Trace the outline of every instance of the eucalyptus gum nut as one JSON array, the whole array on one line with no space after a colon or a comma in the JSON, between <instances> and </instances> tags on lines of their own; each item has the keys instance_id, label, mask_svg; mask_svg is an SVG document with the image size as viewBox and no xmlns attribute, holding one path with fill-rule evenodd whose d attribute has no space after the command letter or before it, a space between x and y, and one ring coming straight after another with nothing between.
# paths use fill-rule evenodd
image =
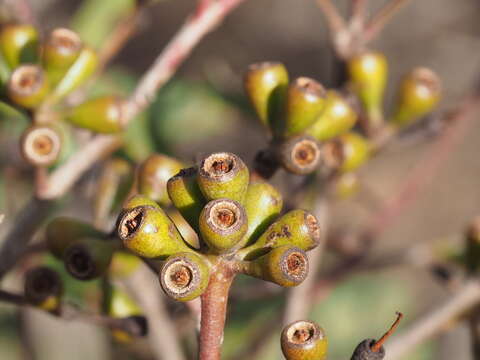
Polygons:
<instances>
[{"instance_id":1,"label":"eucalyptus gum nut","mask_svg":"<svg viewBox=\"0 0 480 360\"><path fill-rule=\"evenodd\" d=\"M125 278L133 274L139 267L142 263L139 257L127 252L122 251L118 251L113 254L111 263L109 269L109 276L120 279Z\"/></svg>"},{"instance_id":2,"label":"eucalyptus gum nut","mask_svg":"<svg viewBox=\"0 0 480 360\"><path fill-rule=\"evenodd\" d=\"M319 244L321 234L318 222L314 215L304 210L297 209L286 213L269 226L266 231L262 234L254 244L239 251L240 258L252 259L264 254L271 249L285 245L296 246L305 251L311 250Z\"/></svg>"},{"instance_id":3,"label":"eucalyptus gum nut","mask_svg":"<svg viewBox=\"0 0 480 360\"><path fill-rule=\"evenodd\" d=\"M288 83L288 72L283 64L276 62L264 62L250 65L244 79L244 86L246 93L262 124L268 128L275 129L278 125L278 119L285 96Z\"/></svg>"},{"instance_id":4,"label":"eucalyptus gum nut","mask_svg":"<svg viewBox=\"0 0 480 360\"><path fill-rule=\"evenodd\" d=\"M309 269L308 259L306 253L298 247L288 245L284 245L273 249L265 255L262 256L250 262L251 272L246 271L250 275L264 280L269 281L284 287L290 287L299 285L307 277Z\"/></svg>"},{"instance_id":5,"label":"eucalyptus gum nut","mask_svg":"<svg viewBox=\"0 0 480 360\"><path fill-rule=\"evenodd\" d=\"M50 33L42 48L42 62L45 69L52 84L56 85L63 77L68 70L78 57L83 47L83 43L77 33L65 28L57 28Z\"/></svg>"},{"instance_id":6,"label":"eucalyptus gum nut","mask_svg":"<svg viewBox=\"0 0 480 360\"><path fill-rule=\"evenodd\" d=\"M326 92L323 86L315 80L305 77L298 78L288 86L284 107L284 111L282 129L282 136L289 137L300 134L316 120L324 108L326 99Z\"/></svg>"},{"instance_id":7,"label":"eucalyptus gum nut","mask_svg":"<svg viewBox=\"0 0 480 360\"><path fill-rule=\"evenodd\" d=\"M248 219L248 229L242 241L242 246L252 244L267 228L280 213L283 205L283 200L279 191L266 181L259 177L256 177L251 179L244 202L244 207L247 219Z\"/></svg>"},{"instance_id":8,"label":"eucalyptus gum nut","mask_svg":"<svg viewBox=\"0 0 480 360\"><path fill-rule=\"evenodd\" d=\"M183 251L187 252L192 251L184 242L180 234L174 224L161 208L148 205L126 209L120 215L117 229L119 238L123 241L124 246L137 255L149 258L164 258L173 254Z\"/></svg>"},{"instance_id":9,"label":"eucalyptus gum nut","mask_svg":"<svg viewBox=\"0 0 480 360\"><path fill-rule=\"evenodd\" d=\"M200 242L199 237L197 233L190 225L180 213L177 209L172 208L167 211L168 216L172 219L185 242L189 244L192 248L199 249L200 247Z\"/></svg>"},{"instance_id":10,"label":"eucalyptus gum nut","mask_svg":"<svg viewBox=\"0 0 480 360\"><path fill-rule=\"evenodd\" d=\"M406 126L430 112L436 107L441 97L442 90L440 78L430 69L422 67L415 68L403 77L398 91L397 100L394 113L391 123L400 127Z\"/></svg>"},{"instance_id":11,"label":"eucalyptus gum nut","mask_svg":"<svg viewBox=\"0 0 480 360\"><path fill-rule=\"evenodd\" d=\"M30 304L47 311L55 311L59 308L64 289L61 279L57 272L50 268L45 266L38 266L27 271L25 275L24 288L24 294L26 301Z\"/></svg>"},{"instance_id":12,"label":"eucalyptus gum nut","mask_svg":"<svg viewBox=\"0 0 480 360\"><path fill-rule=\"evenodd\" d=\"M353 171L357 169L365 163L371 157L371 146L368 140L364 137L351 131L324 145L323 150L323 159L326 166L328 168L339 171L341 173L345 173Z\"/></svg>"},{"instance_id":13,"label":"eucalyptus gum nut","mask_svg":"<svg viewBox=\"0 0 480 360\"><path fill-rule=\"evenodd\" d=\"M208 285L210 276L210 269L207 260L201 255L190 252L191 253L179 253L171 256L167 259L162 267L159 277L162 288L167 295L177 301L189 301L194 299L203 294Z\"/></svg>"},{"instance_id":14,"label":"eucalyptus gum nut","mask_svg":"<svg viewBox=\"0 0 480 360\"><path fill-rule=\"evenodd\" d=\"M157 202L144 195L143 195L138 194L131 197L123 204L123 208L124 210L131 209L141 206L148 206L160 209L160 207Z\"/></svg>"},{"instance_id":15,"label":"eucalyptus gum nut","mask_svg":"<svg viewBox=\"0 0 480 360\"><path fill-rule=\"evenodd\" d=\"M313 137L320 141L329 140L350 130L355 124L358 118L357 114L344 97L334 90L327 91L324 109L316 119L312 125L306 129L304 133Z\"/></svg>"},{"instance_id":16,"label":"eucalyptus gum nut","mask_svg":"<svg viewBox=\"0 0 480 360\"><path fill-rule=\"evenodd\" d=\"M199 231L199 216L206 202L201 191L197 181L197 171L194 167L181 170L178 174L169 179L167 183L167 191L170 199L179 212L195 231Z\"/></svg>"},{"instance_id":17,"label":"eucalyptus gum nut","mask_svg":"<svg viewBox=\"0 0 480 360\"><path fill-rule=\"evenodd\" d=\"M306 320L300 320L287 325L283 330L281 336L281 346L283 354L287 360L324 360L327 358L328 340L323 329L313 322Z\"/></svg>"},{"instance_id":18,"label":"eucalyptus gum nut","mask_svg":"<svg viewBox=\"0 0 480 360\"><path fill-rule=\"evenodd\" d=\"M112 317L117 318L121 318L130 316L135 315L139 315L142 313L141 309L137 303L128 294L114 286L112 286L111 291L109 291L105 300L106 302L106 306L107 314Z\"/></svg>"},{"instance_id":19,"label":"eucalyptus gum nut","mask_svg":"<svg viewBox=\"0 0 480 360\"><path fill-rule=\"evenodd\" d=\"M79 280L91 280L97 278L105 273L110 265L115 247L112 241L104 240L100 240L97 238L82 238L77 240L66 248L63 253L63 259L66 269L70 275Z\"/></svg>"},{"instance_id":20,"label":"eucalyptus gum nut","mask_svg":"<svg viewBox=\"0 0 480 360\"><path fill-rule=\"evenodd\" d=\"M248 226L246 214L242 205L236 201L228 199L217 199L211 201L205 206L200 215L199 222L200 232L203 240L214 253L228 253L237 249L241 244L240 242L247 230Z\"/></svg>"},{"instance_id":21,"label":"eucalyptus gum nut","mask_svg":"<svg viewBox=\"0 0 480 360\"><path fill-rule=\"evenodd\" d=\"M103 96L85 102L70 109L65 115L65 120L75 126L82 128L87 129L96 133L111 134L121 132L124 128L124 115L123 106L125 102L123 99L115 96Z\"/></svg>"},{"instance_id":22,"label":"eucalyptus gum nut","mask_svg":"<svg viewBox=\"0 0 480 360\"><path fill-rule=\"evenodd\" d=\"M59 159L62 148L62 137L55 127L44 125L33 125L26 129L23 133L20 139L20 148L23 158L29 163L34 166L43 167L52 165Z\"/></svg>"},{"instance_id":23,"label":"eucalyptus gum nut","mask_svg":"<svg viewBox=\"0 0 480 360\"><path fill-rule=\"evenodd\" d=\"M290 172L299 175L304 175L309 174L316 170L321 161L321 152L319 143L313 137L306 135L293 137L282 143L279 147L278 151L279 155L278 155L280 162L285 169Z\"/></svg>"},{"instance_id":24,"label":"eucalyptus gum nut","mask_svg":"<svg viewBox=\"0 0 480 360\"><path fill-rule=\"evenodd\" d=\"M168 180L179 172L184 166L184 164L174 158L159 154L152 154L141 164L137 172L137 184L139 193L143 194L154 200L162 205L167 205L171 203L167 190L167 184Z\"/></svg>"},{"instance_id":25,"label":"eucalyptus gum nut","mask_svg":"<svg viewBox=\"0 0 480 360\"><path fill-rule=\"evenodd\" d=\"M357 94L363 105L369 115L381 113L384 94L387 81L388 71L388 66L386 57L381 52L367 52L354 56L348 60L348 68L350 80L353 90Z\"/></svg>"},{"instance_id":26,"label":"eucalyptus gum nut","mask_svg":"<svg viewBox=\"0 0 480 360\"><path fill-rule=\"evenodd\" d=\"M366 339L359 344L355 349L353 354L350 360L380 360L384 359L385 355L385 350L383 346L376 352L372 351L372 347L377 341L373 339Z\"/></svg>"},{"instance_id":27,"label":"eucalyptus gum nut","mask_svg":"<svg viewBox=\"0 0 480 360\"><path fill-rule=\"evenodd\" d=\"M345 199L350 197L357 193L359 188L359 183L358 178L356 174L351 172L347 172L339 175L336 179L334 184L335 196L341 199Z\"/></svg>"},{"instance_id":28,"label":"eucalyptus gum nut","mask_svg":"<svg viewBox=\"0 0 480 360\"><path fill-rule=\"evenodd\" d=\"M7 84L7 92L8 96L12 102L25 108L32 109L40 105L47 95L49 88L48 80L42 68L37 65L27 64L29 65L22 65L16 68L11 74Z\"/></svg>"},{"instance_id":29,"label":"eucalyptus gum nut","mask_svg":"<svg viewBox=\"0 0 480 360\"><path fill-rule=\"evenodd\" d=\"M8 66L12 70L22 63L27 62L34 62L37 54L38 36L37 30L32 25L11 25L3 28L0 34L0 50Z\"/></svg>"},{"instance_id":30,"label":"eucalyptus gum nut","mask_svg":"<svg viewBox=\"0 0 480 360\"><path fill-rule=\"evenodd\" d=\"M214 153L205 158L201 163L198 173L197 180L200 189L207 200L213 200L223 198L227 198L243 203L244 198L249 184L249 170L241 159L234 154L225 152Z\"/></svg>"},{"instance_id":31,"label":"eucalyptus gum nut","mask_svg":"<svg viewBox=\"0 0 480 360\"><path fill-rule=\"evenodd\" d=\"M97 230L90 225L81 221L72 218L64 217L57 217L50 222L46 227L45 236L47 247L52 254L57 258L62 259L66 248L81 238L89 237L92 238L105 239L106 235L104 233Z\"/></svg>"},{"instance_id":32,"label":"eucalyptus gum nut","mask_svg":"<svg viewBox=\"0 0 480 360\"><path fill-rule=\"evenodd\" d=\"M84 46L74 63L70 67L54 89L49 100L55 102L66 96L80 86L94 74L98 64L98 58L96 53L90 48Z\"/></svg>"}]
</instances>

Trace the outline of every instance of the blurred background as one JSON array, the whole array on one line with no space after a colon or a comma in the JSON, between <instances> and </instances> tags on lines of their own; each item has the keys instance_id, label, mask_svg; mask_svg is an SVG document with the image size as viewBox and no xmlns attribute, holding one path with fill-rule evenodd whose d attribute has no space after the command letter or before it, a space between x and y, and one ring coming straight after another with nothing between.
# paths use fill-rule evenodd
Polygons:
<instances>
[{"instance_id":1,"label":"blurred background","mask_svg":"<svg viewBox=\"0 0 480 360\"><path fill-rule=\"evenodd\" d=\"M204 39L170 82L161 90L155 103L129 129L129 141L124 155L138 163L153 151L168 153L190 162L211 151L232 151L251 164L254 154L265 145L266 136L249 107L243 93L242 77L249 63L267 60L283 61L292 77L303 75L315 78L327 87L338 86L335 68L336 61L329 46L325 22L314 0L248 0L229 16L223 25ZM480 73L480 2L473 0L414 0L396 15L372 47L385 53L389 61L390 73L386 106L387 112L400 76L414 66L429 66L442 77L445 92L440 111L454 105L473 85ZM363 272L344 280L313 309L310 317L324 328L330 339L330 360L348 359L357 343L366 337L379 338L399 309L406 315L402 328L449 297L449 292L426 271L416 266L390 266L377 271ZM459 243L468 222L480 212L480 163L478 156L480 124L475 118L471 126L432 182L376 241L371 257L378 258L400 249L419 250L418 243ZM11 306L0 304L0 359L28 359L26 347L34 348L35 360L80 359L152 359L141 341L133 352L122 351L122 345L113 343L104 329L80 323L58 320L33 310L19 311ZM224 359L244 358L268 360L281 358L279 341L281 309L284 302L283 293L272 291L263 296L253 297L260 283L240 277L234 285L225 337ZM427 148L428 142L399 140L361 170L361 189L354 197L336 202L330 217L332 230L355 230L396 190ZM113 92L127 94L194 7L194 0L162 0L144 14L139 30L115 60L106 75L95 88L97 93ZM99 46L120 16L131 4L131 0L30 0L35 10L42 33L59 26L74 27L91 46ZM8 222L31 195L31 171L19 158L16 144L24 123L7 121L4 115L0 120L0 210L8 215L0 234L8 227ZM445 359L471 360L467 327L460 326L426 344L404 359L418 360ZM91 186L96 171L88 174L59 207L59 212L87 219L91 216ZM169 304L171 313L191 354L195 351L195 328L179 304ZM94 284L79 285L69 284L69 297L87 293ZM282 188L297 180L282 173L272 180ZM319 276L336 263L335 255L328 253L322 264ZM5 286L15 287L20 277L14 273L7 278ZM371 13L387 1L371 0ZM338 5L345 11L348 1L337 0ZM152 285L161 292L158 282ZM0 11L6 11L3 3Z\"/></svg>"}]
</instances>

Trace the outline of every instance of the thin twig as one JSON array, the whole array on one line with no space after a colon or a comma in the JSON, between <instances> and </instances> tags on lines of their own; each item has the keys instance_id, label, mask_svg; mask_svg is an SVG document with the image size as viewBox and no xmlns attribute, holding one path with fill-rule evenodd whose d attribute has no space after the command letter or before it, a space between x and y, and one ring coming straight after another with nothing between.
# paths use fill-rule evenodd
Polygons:
<instances>
[{"instance_id":1,"label":"thin twig","mask_svg":"<svg viewBox=\"0 0 480 360\"><path fill-rule=\"evenodd\" d=\"M364 42L371 42L382 31L385 26L397 12L411 0L390 0L386 5L379 10L367 24L365 28L364 37Z\"/></svg>"},{"instance_id":2,"label":"thin twig","mask_svg":"<svg viewBox=\"0 0 480 360\"><path fill-rule=\"evenodd\" d=\"M350 26L353 31L362 31L365 21L367 10L368 0L351 0L351 11Z\"/></svg>"},{"instance_id":3,"label":"thin twig","mask_svg":"<svg viewBox=\"0 0 480 360\"><path fill-rule=\"evenodd\" d=\"M346 30L346 23L344 19L340 14L336 6L332 2L331 0L317 0L318 5L325 17L327 21L328 26L331 33L337 33Z\"/></svg>"},{"instance_id":4,"label":"thin twig","mask_svg":"<svg viewBox=\"0 0 480 360\"><path fill-rule=\"evenodd\" d=\"M395 360L401 358L415 349L415 347L436 335L446 328L451 322L456 320L467 311L480 302L480 283L476 280L469 280L461 289L446 301L443 305L422 317L401 334L386 344L386 355L385 360Z\"/></svg>"}]
</instances>

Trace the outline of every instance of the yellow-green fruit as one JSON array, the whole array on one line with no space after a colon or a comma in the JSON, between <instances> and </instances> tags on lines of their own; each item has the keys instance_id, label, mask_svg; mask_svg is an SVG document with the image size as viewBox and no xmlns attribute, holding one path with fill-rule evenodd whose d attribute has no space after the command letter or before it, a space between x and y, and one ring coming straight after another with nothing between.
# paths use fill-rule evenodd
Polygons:
<instances>
[{"instance_id":1,"label":"yellow-green fruit","mask_svg":"<svg viewBox=\"0 0 480 360\"><path fill-rule=\"evenodd\" d=\"M348 67L351 84L355 92L361 101L373 126L377 126L376 120L381 119L383 104L382 106L388 73L388 66L386 57L381 52L365 52L351 58L348 62Z\"/></svg>"},{"instance_id":2,"label":"yellow-green fruit","mask_svg":"<svg viewBox=\"0 0 480 360\"><path fill-rule=\"evenodd\" d=\"M124 120L123 111L124 100L115 96L103 96L85 102L70 109L65 115L65 120L78 127L90 130L96 133L101 133L106 134L117 133L123 130L125 122Z\"/></svg>"},{"instance_id":3,"label":"yellow-green fruit","mask_svg":"<svg viewBox=\"0 0 480 360\"><path fill-rule=\"evenodd\" d=\"M324 145L323 152L324 162L328 169L329 168L344 173L354 171L364 164L371 157L371 146L368 140L364 137L356 133L349 132Z\"/></svg>"},{"instance_id":4,"label":"yellow-green fruit","mask_svg":"<svg viewBox=\"0 0 480 360\"><path fill-rule=\"evenodd\" d=\"M184 164L174 158L159 154L151 154L140 166L137 173L137 184L139 193L145 195L163 205L167 205L171 203L167 190L167 184L168 180L179 172L184 166Z\"/></svg>"},{"instance_id":5,"label":"yellow-green fruit","mask_svg":"<svg viewBox=\"0 0 480 360\"><path fill-rule=\"evenodd\" d=\"M160 207L157 203L157 202L144 195L135 195L131 197L123 204L123 209L132 209L136 207L143 206L149 206L160 209Z\"/></svg>"},{"instance_id":6,"label":"yellow-green fruit","mask_svg":"<svg viewBox=\"0 0 480 360\"><path fill-rule=\"evenodd\" d=\"M280 162L284 169L294 174L301 175L306 175L311 173L316 170L321 160L321 155L320 144L312 137L308 135L299 135L291 138L281 144L278 151L278 157Z\"/></svg>"},{"instance_id":7,"label":"yellow-green fruit","mask_svg":"<svg viewBox=\"0 0 480 360\"><path fill-rule=\"evenodd\" d=\"M335 179L334 188L336 196L341 199L345 199L350 197L358 192L359 186L358 176L355 173L349 172L346 173L340 174L340 176Z\"/></svg>"},{"instance_id":8,"label":"yellow-green fruit","mask_svg":"<svg viewBox=\"0 0 480 360\"><path fill-rule=\"evenodd\" d=\"M394 114L391 121L395 125L401 127L406 126L430 112L436 107L440 99L442 90L440 78L431 70L427 68L420 67L414 69L407 74L403 79L398 90L397 101Z\"/></svg>"},{"instance_id":9,"label":"yellow-green fruit","mask_svg":"<svg viewBox=\"0 0 480 360\"><path fill-rule=\"evenodd\" d=\"M328 340L323 329L313 322L305 320L299 320L288 325L283 329L281 337L281 346L283 354L287 360L324 360L327 358Z\"/></svg>"},{"instance_id":10,"label":"yellow-green fruit","mask_svg":"<svg viewBox=\"0 0 480 360\"><path fill-rule=\"evenodd\" d=\"M314 80L306 77L300 77L290 84L287 91L284 108L282 131L283 137L290 137L301 133L315 121L324 109L326 98L326 92L323 86Z\"/></svg>"},{"instance_id":11,"label":"yellow-green fruit","mask_svg":"<svg viewBox=\"0 0 480 360\"><path fill-rule=\"evenodd\" d=\"M305 130L305 134L310 135L320 141L329 140L350 130L355 124L358 117L356 113L343 96L334 90L329 90L327 93L324 109L312 125Z\"/></svg>"},{"instance_id":12,"label":"yellow-green fruit","mask_svg":"<svg viewBox=\"0 0 480 360\"><path fill-rule=\"evenodd\" d=\"M46 227L45 237L48 249L57 258L62 259L64 254L65 249L79 239L88 237L90 238L105 239L106 235L92 227L91 225L75 219L66 217L59 217L52 220Z\"/></svg>"},{"instance_id":13,"label":"yellow-green fruit","mask_svg":"<svg viewBox=\"0 0 480 360\"><path fill-rule=\"evenodd\" d=\"M203 240L214 253L228 253L237 249L240 245L240 241L245 234L248 226L245 211L242 205L236 201L228 199L219 199L211 201L205 206L200 215L199 224L200 232Z\"/></svg>"},{"instance_id":14,"label":"yellow-green fruit","mask_svg":"<svg viewBox=\"0 0 480 360\"><path fill-rule=\"evenodd\" d=\"M244 86L246 93L262 124L268 128L275 129L278 125L278 120L288 84L288 73L284 65L277 62L264 62L255 64L249 67L244 79Z\"/></svg>"},{"instance_id":15,"label":"yellow-green fruit","mask_svg":"<svg viewBox=\"0 0 480 360\"><path fill-rule=\"evenodd\" d=\"M181 170L178 174L169 179L167 183L167 192L173 204L185 219L195 231L199 231L199 216L206 202L200 189L197 180L197 171L194 167Z\"/></svg>"},{"instance_id":16,"label":"yellow-green fruit","mask_svg":"<svg viewBox=\"0 0 480 360\"><path fill-rule=\"evenodd\" d=\"M164 258L181 251L192 251L183 240L175 225L160 207L147 205L145 206L138 206L133 208L125 209L120 215L118 223L118 236L123 242L124 246L139 256L150 258Z\"/></svg>"},{"instance_id":17,"label":"yellow-green fruit","mask_svg":"<svg viewBox=\"0 0 480 360\"><path fill-rule=\"evenodd\" d=\"M309 266L307 255L304 251L297 247L289 245L284 245L273 249L266 254L247 263L246 274L268 281L272 282L284 287L290 287L299 285L308 276Z\"/></svg>"},{"instance_id":18,"label":"yellow-green fruit","mask_svg":"<svg viewBox=\"0 0 480 360\"><path fill-rule=\"evenodd\" d=\"M205 158L201 163L198 174L198 184L204 196L208 200L213 200L222 198L226 198L238 201L242 204L248 187L249 179L249 170L241 159L233 153L223 153L214 153Z\"/></svg>"},{"instance_id":19,"label":"yellow-green fruit","mask_svg":"<svg viewBox=\"0 0 480 360\"><path fill-rule=\"evenodd\" d=\"M203 294L208 285L210 274L210 269L207 260L201 255L194 253L178 253L168 258L164 264L159 275L160 281L162 288L169 297L179 301L189 301L194 299Z\"/></svg>"},{"instance_id":20,"label":"yellow-green fruit","mask_svg":"<svg viewBox=\"0 0 480 360\"><path fill-rule=\"evenodd\" d=\"M63 260L67 271L75 278L81 280L92 280L104 274L107 270L111 262L116 245L112 240L104 240L96 238L91 238L85 237L77 240L66 248L63 253Z\"/></svg>"},{"instance_id":21,"label":"yellow-green fruit","mask_svg":"<svg viewBox=\"0 0 480 360\"><path fill-rule=\"evenodd\" d=\"M185 241L187 243L192 247L196 249L200 249L200 244L199 237L197 233L190 225L180 213L177 209L172 207L167 210L167 213L174 223Z\"/></svg>"},{"instance_id":22,"label":"yellow-green fruit","mask_svg":"<svg viewBox=\"0 0 480 360\"><path fill-rule=\"evenodd\" d=\"M57 101L70 93L81 85L92 76L96 69L98 64L98 58L96 53L90 48L84 46L74 63L70 67L61 80L54 89L50 99L52 101Z\"/></svg>"},{"instance_id":23,"label":"yellow-green fruit","mask_svg":"<svg viewBox=\"0 0 480 360\"><path fill-rule=\"evenodd\" d=\"M261 177L256 177L251 179L244 202L244 207L248 222L248 229L242 241L242 246L252 244L267 228L279 214L283 205L283 200L279 191Z\"/></svg>"},{"instance_id":24,"label":"yellow-green fruit","mask_svg":"<svg viewBox=\"0 0 480 360\"><path fill-rule=\"evenodd\" d=\"M76 60L82 50L83 44L78 34L68 29L62 28L57 28L50 33L42 48L42 59L43 65L46 71L51 84L56 85L63 77Z\"/></svg>"},{"instance_id":25,"label":"yellow-green fruit","mask_svg":"<svg viewBox=\"0 0 480 360\"><path fill-rule=\"evenodd\" d=\"M57 272L50 268L45 266L40 266L28 270L25 275L24 290L24 294L26 301L30 304L47 311L53 312L59 310L64 289L63 284Z\"/></svg>"},{"instance_id":26,"label":"yellow-green fruit","mask_svg":"<svg viewBox=\"0 0 480 360\"><path fill-rule=\"evenodd\" d=\"M262 255L272 249L286 245L295 246L305 251L315 248L319 243L321 234L318 222L314 215L304 210L297 209L287 213L270 225L267 229L258 239L254 244L239 251L238 253L241 258L252 259Z\"/></svg>"},{"instance_id":27,"label":"yellow-green fruit","mask_svg":"<svg viewBox=\"0 0 480 360\"><path fill-rule=\"evenodd\" d=\"M12 70L22 63L31 63L35 62L37 54L38 36L37 30L32 25L11 25L3 28L0 34L0 50L4 59L11 70Z\"/></svg>"},{"instance_id":28,"label":"yellow-green fruit","mask_svg":"<svg viewBox=\"0 0 480 360\"><path fill-rule=\"evenodd\" d=\"M59 159L62 148L62 136L56 127L44 125L34 125L27 128L23 133L20 140L20 148L23 158L29 163L34 166L43 167L52 165Z\"/></svg>"},{"instance_id":29,"label":"yellow-green fruit","mask_svg":"<svg viewBox=\"0 0 480 360\"><path fill-rule=\"evenodd\" d=\"M142 263L142 260L137 256L127 252L121 251L116 251L113 255L111 263L109 269L109 274L112 278L116 278L120 279L125 278L133 274L139 267Z\"/></svg>"},{"instance_id":30,"label":"yellow-green fruit","mask_svg":"<svg viewBox=\"0 0 480 360\"><path fill-rule=\"evenodd\" d=\"M29 109L37 108L45 98L49 89L48 81L43 70L40 66L28 64L30 65L22 65L18 67L12 72L7 85L7 93L10 100L16 104Z\"/></svg>"}]
</instances>

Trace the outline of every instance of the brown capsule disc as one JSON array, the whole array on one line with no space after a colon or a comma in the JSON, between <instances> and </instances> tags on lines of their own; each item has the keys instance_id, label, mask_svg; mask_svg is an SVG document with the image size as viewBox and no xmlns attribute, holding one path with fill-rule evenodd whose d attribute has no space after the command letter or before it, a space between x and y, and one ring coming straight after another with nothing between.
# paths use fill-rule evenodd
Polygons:
<instances>
[{"instance_id":1,"label":"brown capsule disc","mask_svg":"<svg viewBox=\"0 0 480 360\"><path fill-rule=\"evenodd\" d=\"M50 297L59 297L63 292L63 284L57 272L45 266L40 266L29 270L25 276L24 291L25 297L29 303L36 305L41 304Z\"/></svg>"},{"instance_id":2,"label":"brown capsule disc","mask_svg":"<svg viewBox=\"0 0 480 360\"><path fill-rule=\"evenodd\" d=\"M303 320L299 320L301 321L296 321L286 326L283 331L281 337L283 346L302 348L308 347L312 346L319 341L324 339L325 337L324 331L315 323L311 321Z\"/></svg>"},{"instance_id":3,"label":"brown capsule disc","mask_svg":"<svg viewBox=\"0 0 480 360\"><path fill-rule=\"evenodd\" d=\"M186 297L197 290L201 282L201 270L197 264L186 257L176 257L167 261L163 266L160 275L160 280L162 287L167 294L174 299Z\"/></svg>"},{"instance_id":4,"label":"brown capsule disc","mask_svg":"<svg viewBox=\"0 0 480 360\"><path fill-rule=\"evenodd\" d=\"M412 70L411 76L414 79L418 86L422 86L426 89L422 90L426 93L432 93L437 94L441 92L441 81L437 74L431 70L425 67L418 67Z\"/></svg>"},{"instance_id":5,"label":"brown capsule disc","mask_svg":"<svg viewBox=\"0 0 480 360\"><path fill-rule=\"evenodd\" d=\"M229 235L238 232L245 223L246 221L246 214L242 205L236 201L228 199L218 199L209 202L205 207L204 211L207 225L217 234L223 236Z\"/></svg>"},{"instance_id":6,"label":"brown capsule disc","mask_svg":"<svg viewBox=\"0 0 480 360\"><path fill-rule=\"evenodd\" d=\"M308 274L309 270L309 265L308 258L305 252L299 248L293 247L284 252L281 257L280 262L280 267L285 278L297 284L299 284L304 281Z\"/></svg>"},{"instance_id":7,"label":"brown capsule disc","mask_svg":"<svg viewBox=\"0 0 480 360\"><path fill-rule=\"evenodd\" d=\"M77 33L68 29L64 28L58 28L53 30L47 40L47 44L53 47L60 53L67 56L73 54L78 53L81 49L83 45L81 40Z\"/></svg>"},{"instance_id":8,"label":"brown capsule disc","mask_svg":"<svg viewBox=\"0 0 480 360\"><path fill-rule=\"evenodd\" d=\"M342 165L344 161L345 157L345 153L344 151L345 147L341 139L336 139L324 144L322 148L323 156L323 162L326 168L330 170L335 170L339 169Z\"/></svg>"},{"instance_id":9,"label":"brown capsule disc","mask_svg":"<svg viewBox=\"0 0 480 360\"><path fill-rule=\"evenodd\" d=\"M24 158L31 164L35 166L47 166L53 164L57 159L60 153L62 141L59 133L52 128L47 126L33 126L26 130L22 136L20 143L21 143L21 151Z\"/></svg>"},{"instance_id":10,"label":"brown capsule disc","mask_svg":"<svg viewBox=\"0 0 480 360\"><path fill-rule=\"evenodd\" d=\"M13 98L18 97L28 97L34 95L44 86L44 82L46 81L43 69L37 65L21 65L14 70L10 77L8 84L8 89L9 93Z\"/></svg>"},{"instance_id":11,"label":"brown capsule disc","mask_svg":"<svg viewBox=\"0 0 480 360\"><path fill-rule=\"evenodd\" d=\"M65 252L64 257L64 261L66 269L72 276L78 279L83 280L89 280L94 278L99 274L99 270L95 261L88 247L83 244L74 244L68 248Z\"/></svg>"},{"instance_id":12,"label":"brown capsule disc","mask_svg":"<svg viewBox=\"0 0 480 360\"><path fill-rule=\"evenodd\" d=\"M319 166L321 151L318 142L313 138L309 136L299 136L291 139L282 144L280 148L280 156L282 164L287 170L295 174L304 175L312 172Z\"/></svg>"},{"instance_id":13,"label":"brown capsule disc","mask_svg":"<svg viewBox=\"0 0 480 360\"><path fill-rule=\"evenodd\" d=\"M242 160L234 154L226 152L212 154L203 160L200 167L199 172L199 176L207 177L211 179L216 181L223 182L227 181L233 178L240 171L243 164Z\"/></svg>"},{"instance_id":14,"label":"brown capsule disc","mask_svg":"<svg viewBox=\"0 0 480 360\"><path fill-rule=\"evenodd\" d=\"M131 237L140 229L145 217L145 213L147 208L154 208L149 206L139 206L134 208L125 210L119 218L117 229L118 234L119 238L123 241L128 239Z\"/></svg>"}]
</instances>

